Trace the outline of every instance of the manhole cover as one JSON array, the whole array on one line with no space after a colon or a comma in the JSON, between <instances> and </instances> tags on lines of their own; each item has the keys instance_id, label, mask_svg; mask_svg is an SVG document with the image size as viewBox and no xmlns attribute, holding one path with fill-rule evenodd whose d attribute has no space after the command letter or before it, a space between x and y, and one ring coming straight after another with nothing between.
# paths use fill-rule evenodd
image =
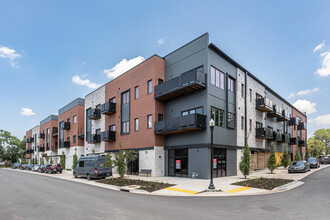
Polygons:
<instances>
[{"instance_id":1,"label":"manhole cover","mask_svg":"<svg viewBox=\"0 0 330 220\"><path fill-rule=\"evenodd\" d=\"M267 211L270 211L275 212L280 210L280 209L275 207L269 206L264 206L260 208Z\"/></svg>"}]
</instances>

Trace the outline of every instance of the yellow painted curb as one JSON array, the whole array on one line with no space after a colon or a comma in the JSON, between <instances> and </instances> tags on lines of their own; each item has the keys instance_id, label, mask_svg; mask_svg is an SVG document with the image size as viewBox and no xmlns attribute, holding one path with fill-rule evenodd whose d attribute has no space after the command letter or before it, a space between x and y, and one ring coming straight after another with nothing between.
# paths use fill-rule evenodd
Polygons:
<instances>
[{"instance_id":1,"label":"yellow painted curb","mask_svg":"<svg viewBox=\"0 0 330 220\"><path fill-rule=\"evenodd\" d=\"M227 191L225 192L234 193L235 193L243 191L250 189L252 188L250 187L241 187L239 188Z\"/></svg>"},{"instance_id":2,"label":"yellow painted curb","mask_svg":"<svg viewBox=\"0 0 330 220\"><path fill-rule=\"evenodd\" d=\"M167 188L165 188L163 189L175 191L188 193L192 194L196 194L200 192L188 190L180 189L169 187Z\"/></svg>"}]
</instances>

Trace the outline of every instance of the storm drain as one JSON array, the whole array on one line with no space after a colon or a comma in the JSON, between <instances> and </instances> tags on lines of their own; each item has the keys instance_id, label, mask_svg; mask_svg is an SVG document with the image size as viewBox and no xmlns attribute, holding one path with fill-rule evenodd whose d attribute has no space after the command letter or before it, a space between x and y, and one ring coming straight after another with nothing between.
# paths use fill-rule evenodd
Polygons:
<instances>
[{"instance_id":1,"label":"storm drain","mask_svg":"<svg viewBox=\"0 0 330 220\"><path fill-rule=\"evenodd\" d=\"M280 210L280 209L275 207L269 206L262 206L261 209L268 211L275 212Z\"/></svg>"}]
</instances>

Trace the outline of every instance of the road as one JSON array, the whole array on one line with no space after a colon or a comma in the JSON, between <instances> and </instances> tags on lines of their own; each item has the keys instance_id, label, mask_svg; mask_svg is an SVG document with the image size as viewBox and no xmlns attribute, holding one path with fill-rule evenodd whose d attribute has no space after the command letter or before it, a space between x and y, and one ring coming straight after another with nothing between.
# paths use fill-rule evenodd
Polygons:
<instances>
[{"instance_id":1,"label":"road","mask_svg":"<svg viewBox=\"0 0 330 220\"><path fill-rule=\"evenodd\" d=\"M57 219L61 220L68 219L164 219L246 219L310 219L314 218L321 219L330 219L330 166L320 171L314 173L303 179L305 184L290 191L273 194L253 196L218 197L168 197L144 195L115 191L84 184L41 175L34 175L27 172L17 172L5 169L0 169L0 220L19 219Z\"/></svg>"}]
</instances>

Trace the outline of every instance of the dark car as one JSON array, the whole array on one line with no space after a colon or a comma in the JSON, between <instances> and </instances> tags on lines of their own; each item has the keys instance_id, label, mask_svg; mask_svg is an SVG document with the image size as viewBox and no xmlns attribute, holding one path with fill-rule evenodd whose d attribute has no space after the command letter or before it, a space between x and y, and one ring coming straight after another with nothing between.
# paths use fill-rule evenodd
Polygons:
<instances>
[{"instance_id":1,"label":"dark car","mask_svg":"<svg viewBox=\"0 0 330 220\"><path fill-rule=\"evenodd\" d=\"M94 155L92 156L83 156L79 159L77 164L75 168L74 166L73 174L76 179L78 176L85 177L89 180L93 178L104 178L111 175L112 174L111 169L102 166L105 162L105 156L101 155Z\"/></svg>"},{"instance_id":2,"label":"dark car","mask_svg":"<svg viewBox=\"0 0 330 220\"><path fill-rule=\"evenodd\" d=\"M45 173L58 173L56 172L62 173L62 166L59 164L50 164L48 165L47 165L45 169Z\"/></svg>"},{"instance_id":3,"label":"dark car","mask_svg":"<svg viewBox=\"0 0 330 220\"><path fill-rule=\"evenodd\" d=\"M301 172L305 172L304 173L310 170L310 167L308 162L306 161L295 161L289 166L288 171L290 173Z\"/></svg>"},{"instance_id":4,"label":"dark car","mask_svg":"<svg viewBox=\"0 0 330 220\"><path fill-rule=\"evenodd\" d=\"M307 162L309 163L311 169L312 168L319 168L320 166L320 164L317 158L308 158Z\"/></svg>"},{"instance_id":5,"label":"dark car","mask_svg":"<svg viewBox=\"0 0 330 220\"><path fill-rule=\"evenodd\" d=\"M21 165L20 163L16 163L12 164L12 167L10 168L15 169L19 169Z\"/></svg>"},{"instance_id":6,"label":"dark car","mask_svg":"<svg viewBox=\"0 0 330 220\"><path fill-rule=\"evenodd\" d=\"M41 165L38 171L40 173L44 173L45 171L45 167L46 169L47 165Z\"/></svg>"},{"instance_id":7,"label":"dark car","mask_svg":"<svg viewBox=\"0 0 330 220\"><path fill-rule=\"evenodd\" d=\"M20 170L26 170L27 166L27 164L23 164L20 166Z\"/></svg>"},{"instance_id":8,"label":"dark car","mask_svg":"<svg viewBox=\"0 0 330 220\"><path fill-rule=\"evenodd\" d=\"M26 166L26 170L32 171L31 170L33 169L34 165L32 164L30 164Z\"/></svg>"},{"instance_id":9,"label":"dark car","mask_svg":"<svg viewBox=\"0 0 330 220\"><path fill-rule=\"evenodd\" d=\"M319 157L319 162L322 164L330 164L330 156L328 155L322 155L320 156Z\"/></svg>"}]
</instances>

